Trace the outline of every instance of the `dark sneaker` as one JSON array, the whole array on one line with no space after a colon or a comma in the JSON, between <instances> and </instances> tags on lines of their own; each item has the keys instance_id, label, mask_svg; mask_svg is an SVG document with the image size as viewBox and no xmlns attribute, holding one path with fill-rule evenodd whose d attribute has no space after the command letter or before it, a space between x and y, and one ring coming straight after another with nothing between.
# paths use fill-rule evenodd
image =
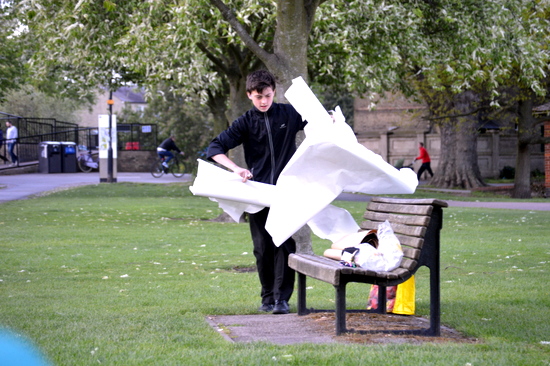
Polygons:
<instances>
[{"instance_id":1,"label":"dark sneaker","mask_svg":"<svg viewBox=\"0 0 550 366\"><path fill-rule=\"evenodd\" d=\"M289 312L289 306L287 302L288 301L282 300L278 301L276 301L274 306L273 309L273 314L288 314Z\"/></svg>"},{"instance_id":2,"label":"dark sneaker","mask_svg":"<svg viewBox=\"0 0 550 366\"><path fill-rule=\"evenodd\" d=\"M258 311L263 312L272 312L274 307L274 305L272 304L263 304L259 307Z\"/></svg>"}]
</instances>

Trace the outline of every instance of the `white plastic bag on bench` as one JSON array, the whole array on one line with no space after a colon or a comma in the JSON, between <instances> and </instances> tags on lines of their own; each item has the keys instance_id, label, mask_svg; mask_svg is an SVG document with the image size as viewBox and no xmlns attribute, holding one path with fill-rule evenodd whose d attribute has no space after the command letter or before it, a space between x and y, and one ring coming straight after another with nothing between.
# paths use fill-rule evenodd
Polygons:
<instances>
[{"instance_id":1,"label":"white plastic bag on bench","mask_svg":"<svg viewBox=\"0 0 550 366\"><path fill-rule=\"evenodd\" d=\"M378 247L377 249L369 244L362 244L358 245L359 251L355 256L354 260L357 265L363 268L377 272L390 271L398 267L401 262L403 255L402 249L398 239L395 235L390 223L386 220L385 222L380 224L377 231L378 241Z\"/></svg>"}]
</instances>

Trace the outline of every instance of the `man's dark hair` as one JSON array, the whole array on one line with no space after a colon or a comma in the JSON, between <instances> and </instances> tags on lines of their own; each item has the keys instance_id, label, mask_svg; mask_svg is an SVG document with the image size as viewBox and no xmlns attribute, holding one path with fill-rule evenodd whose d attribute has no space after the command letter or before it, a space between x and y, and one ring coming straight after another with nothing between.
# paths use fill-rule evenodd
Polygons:
<instances>
[{"instance_id":1,"label":"man's dark hair","mask_svg":"<svg viewBox=\"0 0 550 366\"><path fill-rule=\"evenodd\" d=\"M276 87L275 77L269 71L265 70L258 70L251 73L247 76L246 87L246 91L249 93L256 91L261 94L265 88L271 87L274 91Z\"/></svg>"},{"instance_id":2,"label":"man's dark hair","mask_svg":"<svg viewBox=\"0 0 550 366\"><path fill-rule=\"evenodd\" d=\"M424 143L423 142L419 142L420 146L424 147Z\"/></svg>"}]
</instances>

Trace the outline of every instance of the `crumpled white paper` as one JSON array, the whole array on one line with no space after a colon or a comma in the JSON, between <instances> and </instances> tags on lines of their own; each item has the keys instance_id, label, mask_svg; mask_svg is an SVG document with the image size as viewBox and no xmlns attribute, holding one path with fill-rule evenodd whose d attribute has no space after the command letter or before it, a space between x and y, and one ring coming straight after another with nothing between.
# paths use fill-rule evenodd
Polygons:
<instances>
[{"instance_id":1,"label":"crumpled white paper","mask_svg":"<svg viewBox=\"0 0 550 366\"><path fill-rule=\"evenodd\" d=\"M255 213L264 207L271 207L266 224L266 228L273 238L275 244L280 245L307 223L315 234L324 239L335 241L347 233L356 232L359 228L351 215L346 211L329 205L342 191L370 194L413 194L418 184L416 174L410 169L398 170L386 162L378 155L359 144L351 128L347 125L339 107L336 108L335 120L329 115L301 77L293 80L293 84L284 95L308 123L305 129L306 137L281 174L275 186L250 181L243 183L238 175L223 170L200 160L197 177L191 189L193 194L210 197L220 203L220 207L237 221L243 212Z\"/></svg>"}]
</instances>

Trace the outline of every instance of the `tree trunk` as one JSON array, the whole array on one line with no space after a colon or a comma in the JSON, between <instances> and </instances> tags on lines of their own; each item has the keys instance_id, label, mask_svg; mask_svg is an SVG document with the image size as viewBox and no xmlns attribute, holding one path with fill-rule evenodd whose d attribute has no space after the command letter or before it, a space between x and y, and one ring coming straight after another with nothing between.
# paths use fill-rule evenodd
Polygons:
<instances>
[{"instance_id":1,"label":"tree trunk","mask_svg":"<svg viewBox=\"0 0 550 366\"><path fill-rule=\"evenodd\" d=\"M441 149L439 164L434 176L430 182L430 184L440 188L449 188L455 186L454 178L456 170L456 124L454 120L448 120L440 124L440 133L441 145L446 147Z\"/></svg>"},{"instance_id":2,"label":"tree trunk","mask_svg":"<svg viewBox=\"0 0 550 366\"><path fill-rule=\"evenodd\" d=\"M308 80L307 65L307 56L308 42L315 11L316 11L319 1L305 0L277 0L277 25L274 38L274 54L268 59L263 61L271 72L276 76L278 84L277 89L278 101L282 102L285 101L284 94L287 89L291 85L292 79L302 76L306 81Z\"/></svg>"},{"instance_id":3,"label":"tree trunk","mask_svg":"<svg viewBox=\"0 0 550 366\"><path fill-rule=\"evenodd\" d=\"M518 119L518 129L517 152L514 185L512 193L512 198L531 198L531 185L530 176L531 172L530 157L530 152L529 148L532 132L532 128L534 120L532 113L533 107L533 102L531 98L527 98L526 100L520 100L518 103L518 110L519 114Z\"/></svg>"},{"instance_id":4,"label":"tree trunk","mask_svg":"<svg viewBox=\"0 0 550 366\"><path fill-rule=\"evenodd\" d=\"M251 100L247 97L246 90L246 79L247 75L238 75L228 76L230 84L229 91L229 107L226 112L226 117L229 125L231 123L237 118L243 114L252 107Z\"/></svg>"},{"instance_id":5,"label":"tree trunk","mask_svg":"<svg viewBox=\"0 0 550 366\"><path fill-rule=\"evenodd\" d=\"M228 78L230 79L229 108L226 113L228 125L251 108L252 104L246 93L246 74ZM229 156L236 164L242 167L246 167L246 164L244 156L244 147L241 145L230 151Z\"/></svg>"},{"instance_id":6,"label":"tree trunk","mask_svg":"<svg viewBox=\"0 0 550 366\"><path fill-rule=\"evenodd\" d=\"M512 198L516 198L525 199L531 198L531 192L530 169L531 171L529 144L521 143L518 140L516 163L514 182L514 187L512 193Z\"/></svg>"},{"instance_id":7,"label":"tree trunk","mask_svg":"<svg viewBox=\"0 0 550 366\"><path fill-rule=\"evenodd\" d=\"M307 54L308 42L315 11L320 1L304 0L277 0L277 27L275 32L274 45L274 58L270 58L268 62L264 61L268 68L276 77L278 82L277 89L277 100L280 102L287 102L284 93L292 83L292 79L302 76L307 83L308 78L307 69ZM312 254L311 230L306 224L292 236L296 242L298 253ZM305 135L301 134L297 136L298 144L303 141Z\"/></svg>"},{"instance_id":8,"label":"tree trunk","mask_svg":"<svg viewBox=\"0 0 550 366\"><path fill-rule=\"evenodd\" d=\"M468 113L476 99L476 95L472 91L467 91L457 95L453 95L447 103L449 103L448 108L439 108L433 111L435 114L442 113L451 116L448 121L441 125L441 146L446 148L441 148L440 164L434 177L430 183L440 188L457 188L470 189L486 185L482 179L477 159L477 115Z\"/></svg>"},{"instance_id":9,"label":"tree trunk","mask_svg":"<svg viewBox=\"0 0 550 366\"><path fill-rule=\"evenodd\" d=\"M214 117L213 120L214 120L213 131L212 130L213 136L211 137L217 136L221 132L226 129L228 125L227 120L226 113L227 109L226 102L226 95L222 93L218 94L210 94L208 98L207 106Z\"/></svg>"}]
</instances>

